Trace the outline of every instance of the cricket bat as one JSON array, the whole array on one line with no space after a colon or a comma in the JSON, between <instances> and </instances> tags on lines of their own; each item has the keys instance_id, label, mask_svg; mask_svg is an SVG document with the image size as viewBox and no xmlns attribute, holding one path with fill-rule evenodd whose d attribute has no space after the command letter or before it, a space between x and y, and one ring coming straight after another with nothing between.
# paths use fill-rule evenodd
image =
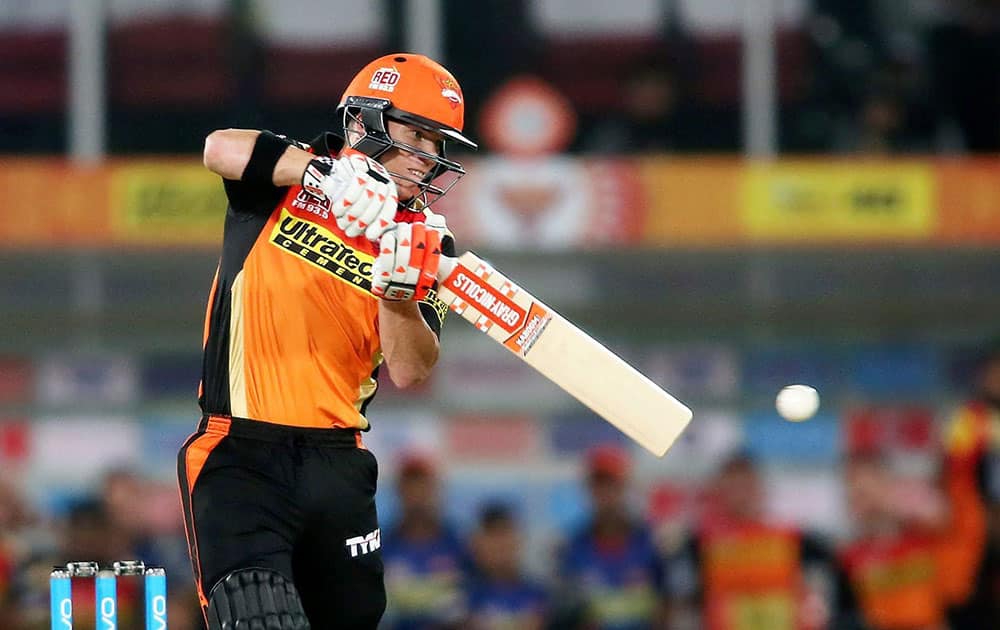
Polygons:
<instances>
[{"instance_id":1,"label":"cricket bat","mask_svg":"<svg viewBox=\"0 0 1000 630\"><path fill-rule=\"evenodd\" d=\"M471 252L467 252L456 258L442 258L439 274L438 298L478 329L496 340L521 359L656 456L662 456L680 435L692 417L692 411L612 352Z\"/></svg>"}]
</instances>

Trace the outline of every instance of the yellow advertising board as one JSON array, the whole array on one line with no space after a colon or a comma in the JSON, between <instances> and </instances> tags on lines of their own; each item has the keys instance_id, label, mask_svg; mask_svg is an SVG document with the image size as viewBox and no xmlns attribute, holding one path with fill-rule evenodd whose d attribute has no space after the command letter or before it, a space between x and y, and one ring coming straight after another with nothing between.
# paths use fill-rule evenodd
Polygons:
<instances>
[{"instance_id":1,"label":"yellow advertising board","mask_svg":"<svg viewBox=\"0 0 1000 630\"><path fill-rule=\"evenodd\" d=\"M499 158L469 161L470 175L437 207L468 246L507 248L595 248L624 246L713 248L735 246L885 244L936 244L950 246L1000 244L1000 159L875 160L816 159L754 164L731 158L656 156L626 158L580 159L562 157L525 164ZM43 248L51 246L212 248L220 244L227 201L222 182L195 159L115 160L93 167L75 167L62 159L0 159L0 188L5 196L0 208L0 248Z\"/></svg>"},{"instance_id":2,"label":"yellow advertising board","mask_svg":"<svg viewBox=\"0 0 1000 630\"><path fill-rule=\"evenodd\" d=\"M936 205L933 169L928 163L845 162L816 162L750 164L744 171L741 222L751 242L813 242L902 241L925 240L933 235L936 222Z\"/></svg>"},{"instance_id":3,"label":"yellow advertising board","mask_svg":"<svg viewBox=\"0 0 1000 630\"><path fill-rule=\"evenodd\" d=\"M106 176L104 168L74 168L62 160L25 159L0 162L0 190L4 196L0 207L0 246L45 248L55 245L76 245L100 247L107 244L107 213Z\"/></svg>"},{"instance_id":4,"label":"yellow advertising board","mask_svg":"<svg viewBox=\"0 0 1000 630\"><path fill-rule=\"evenodd\" d=\"M1000 160L984 158L941 160L935 164L938 187L938 205L940 209L940 222L936 231L936 240L943 244L983 245L1000 243Z\"/></svg>"},{"instance_id":5,"label":"yellow advertising board","mask_svg":"<svg viewBox=\"0 0 1000 630\"><path fill-rule=\"evenodd\" d=\"M687 247L710 246L720 243L737 243L743 240L742 228L736 214L741 202L741 184L743 172L740 162L728 158L682 159L663 157L651 157L636 161L646 195L647 202L645 227L642 231L643 242L656 246Z\"/></svg>"},{"instance_id":6,"label":"yellow advertising board","mask_svg":"<svg viewBox=\"0 0 1000 630\"><path fill-rule=\"evenodd\" d=\"M207 245L220 243L227 202L221 179L198 164L165 164L161 162L126 163L113 169L110 174L110 206L112 239L131 244L169 245Z\"/></svg>"}]
</instances>

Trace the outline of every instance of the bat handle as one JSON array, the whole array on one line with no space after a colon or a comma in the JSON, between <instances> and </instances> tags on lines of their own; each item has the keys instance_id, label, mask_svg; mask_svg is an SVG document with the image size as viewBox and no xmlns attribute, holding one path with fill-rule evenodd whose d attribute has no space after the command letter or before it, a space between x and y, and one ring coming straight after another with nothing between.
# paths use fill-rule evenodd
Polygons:
<instances>
[{"instance_id":1,"label":"bat handle","mask_svg":"<svg viewBox=\"0 0 1000 630\"><path fill-rule=\"evenodd\" d=\"M437 278L439 282L443 282L454 270L458 263L458 259L456 257L444 256L442 255L441 257L437 274Z\"/></svg>"}]
</instances>

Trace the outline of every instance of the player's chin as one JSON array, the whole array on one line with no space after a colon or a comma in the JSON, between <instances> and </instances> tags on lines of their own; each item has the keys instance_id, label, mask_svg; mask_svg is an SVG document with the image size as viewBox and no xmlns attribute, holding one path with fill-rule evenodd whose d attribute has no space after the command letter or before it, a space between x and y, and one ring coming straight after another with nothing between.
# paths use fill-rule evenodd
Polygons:
<instances>
[{"instance_id":1,"label":"player's chin","mask_svg":"<svg viewBox=\"0 0 1000 630\"><path fill-rule=\"evenodd\" d=\"M407 202L418 196L420 190L417 185L409 181L394 177L393 179L396 184L397 191L400 202Z\"/></svg>"}]
</instances>

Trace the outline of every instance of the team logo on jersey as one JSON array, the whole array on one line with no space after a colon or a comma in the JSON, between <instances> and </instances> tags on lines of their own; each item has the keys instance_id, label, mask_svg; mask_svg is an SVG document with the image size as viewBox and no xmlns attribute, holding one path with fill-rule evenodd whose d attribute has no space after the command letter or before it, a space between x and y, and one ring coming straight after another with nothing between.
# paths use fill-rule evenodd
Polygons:
<instances>
[{"instance_id":1,"label":"team logo on jersey","mask_svg":"<svg viewBox=\"0 0 1000 630\"><path fill-rule=\"evenodd\" d=\"M374 259L372 255L355 249L346 244L335 234L322 226L290 214L287 209L283 207L281 215L270 235L271 243L285 251L302 259L342 281L366 293L371 293L371 272Z\"/></svg>"},{"instance_id":2,"label":"team logo on jersey","mask_svg":"<svg viewBox=\"0 0 1000 630\"><path fill-rule=\"evenodd\" d=\"M448 101L450 105L454 110L462 104L462 97L460 89L457 83L453 79L436 75L435 77L438 83L442 87L441 94Z\"/></svg>"},{"instance_id":3,"label":"team logo on jersey","mask_svg":"<svg viewBox=\"0 0 1000 630\"><path fill-rule=\"evenodd\" d=\"M317 196L302 188L291 202L292 207L312 213L323 219L329 219L331 203L329 199L322 195Z\"/></svg>"},{"instance_id":4,"label":"team logo on jersey","mask_svg":"<svg viewBox=\"0 0 1000 630\"><path fill-rule=\"evenodd\" d=\"M368 89L392 93L401 77L399 71L394 67L383 67L376 70L373 74Z\"/></svg>"}]
</instances>

